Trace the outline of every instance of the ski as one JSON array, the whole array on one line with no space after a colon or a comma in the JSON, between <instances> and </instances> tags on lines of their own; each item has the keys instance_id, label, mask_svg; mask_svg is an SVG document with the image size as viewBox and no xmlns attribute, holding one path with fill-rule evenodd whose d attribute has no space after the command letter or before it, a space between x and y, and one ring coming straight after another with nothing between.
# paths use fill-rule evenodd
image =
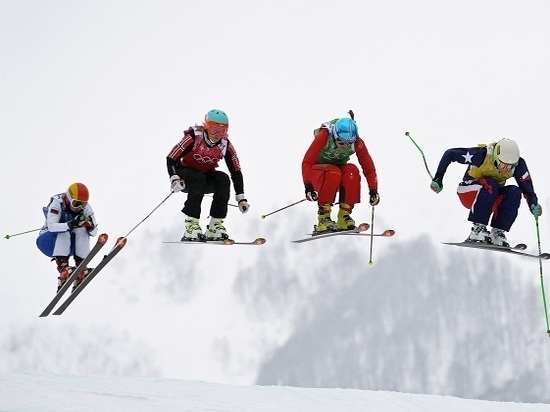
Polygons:
<instances>
[{"instance_id":1,"label":"ski","mask_svg":"<svg viewBox=\"0 0 550 412\"><path fill-rule=\"evenodd\" d=\"M233 241L233 244L236 245L262 245L266 243L266 239L264 238L257 238L252 241L248 242Z\"/></svg>"},{"instance_id":2,"label":"ski","mask_svg":"<svg viewBox=\"0 0 550 412\"><path fill-rule=\"evenodd\" d=\"M521 252L528 247L524 244L518 244L512 247L501 246L477 242L463 241L465 242L458 242L454 243L450 242L443 242L443 244L472 248L483 250L497 251L526 257L539 259L546 260L550 260L550 253L532 254Z\"/></svg>"},{"instance_id":3,"label":"ski","mask_svg":"<svg viewBox=\"0 0 550 412\"><path fill-rule=\"evenodd\" d=\"M299 239L290 241L293 243L302 243L318 239L324 238L341 235L354 234L358 234L365 231L369 229L370 225L367 223L360 223L355 229L345 230L333 231L326 233L314 234L316 233L309 234L310 236L306 238Z\"/></svg>"},{"instance_id":4,"label":"ski","mask_svg":"<svg viewBox=\"0 0 550 412\"><path fill-rule=\"evenodd\" d=\"M80 273L84 270L93 258L98 254L100 250L106 243L108 239L108 234L101 234L97 239L96 243L81 263L72 273L65 282L51 301L46 307L39 317L44 317L48 316L55 306L60 300L69 288L77 278Z\"/></svg>"},{"instance_id":5,"label":"ski","mask_svg":"<svg viewBox=\"0 0 550 412\"><path fill-rule=\"evenodd\" d=\"M115 245L108 254L104 256L102 260L82 281L73 291L69 297L65 300L53 314L54 315L61 315L74 300L97 274L119 253L126 244L127 240L125 237L119 237Z\"/></svg>"},{"instance_id":6,"label":"ski","mask_svg":"<svg viewBox=\"0 0 550 412\"><path fill-rule=\"evenodd\" d=\"M383 233L379 233L373 234L360 232L358 233L344 233L345 235L358 236L365 236L384 237L390 237L395 235L395 231L391 229L387 229L382 232Z\"/></svg>"},{"instance_id":7,"label":"ski","mask_svg":"<svg viewBox=\"0 0 550 412\"><path fill-rule=\"evenodd\" d=\"M226 245L224 246L233 245L262 245L266 243L266 238L257 238L252 241L246 242L236 241L232 239L216 240L191 240L169 241L163 241L163 243L170 244L186 244L219 245Z\"/></svg>"}]
</instances>

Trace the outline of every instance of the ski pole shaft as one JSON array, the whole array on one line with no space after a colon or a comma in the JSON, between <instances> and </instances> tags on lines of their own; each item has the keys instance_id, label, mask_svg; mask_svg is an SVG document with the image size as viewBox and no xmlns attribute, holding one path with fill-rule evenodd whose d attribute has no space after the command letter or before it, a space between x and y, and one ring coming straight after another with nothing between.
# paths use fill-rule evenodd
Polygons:
<instances>
[{"instance_id":1,"label":"ski pole shaft","mask_svg":"<svg viewBox=\"0 0 550 412\"><path fill-rule=\"evenodd\" d=\"M428 167L425 156L421 148L420 147L411 136L409 132L406 132L405 134L412 142L420 152L423 159L424 165L431 179L433 180L433 177Z\"/></svg>"},{"instance_id":2,"label":"ski pole shaft","mask_svg":"<svg viewBox=\"0 0 550 412\"><path fill-rule=\"evenodd\" d=\"M5 235L4 238L7 239L11 239L9 238L13 237L29 233L41 230L42 228L43 227L35 229L34 229L27 231L10 235Z\"/></svg>"},{"instance_id":3,"label":"ski pole shaft","mask_svg":"<svg viewBox=\"0 0 550 412\"><path fill-rule=\"evenodd\" d=\"M547 332L550 338L550 326L548 318L547 307L544 284L542 264L542 259L539 258L539 264L540 278L542 295L543 305L545 317ZM535 217L537 237L538 251L539 255L541 255L540 229L539 227L538 216Z\"/></svg>"},{"instance_id":4,"label":"ski pole shaft","mask_svg":"<svg viewBox=\"0 0 550 412\"><path fill-rule=\"evenodd\" d=\"M165 202L174 192L169 192L171 193L167 196L144 218L125 235L124 238L128 238L129 235L139 226L148 218Z\"/></svg>"},{"instance_id":5,"label":"ski pole shaft","mask_svg":"<svg viewBox=\"0 0 550 412\"><path fill-rule=\"evenodd\" d=\"M374 222L375 212L375 208L376 207L372 206L371 219L371 223L370 227L371 231L370 246L369 265L372 265L373 263L373 259L372 261L373 255L373 243L374 235L373 237L374 231Z\"/></svg>"},{"instance_id":6,"label":"ski pole shaft","mask_svg":"<svg viewBox=\"0 0 550 412\"><path fill-rule=\"evenodd\" d=\"M239 208L238 207L240 206L234 204L228 203L228 206L235 207ZM211 194L206 194L206 196L213 197L213 195Z\"/></svg>"},{"instance_id":7,"label":"ski pole shaft","mask_svg":"<svg viewBox=\"0 0 550 412\"><path fill-rule=\"evenodd\" d=\"M306 198L305 198L298 201L284 207L269 213L261 216L262 219L265 219L266 217L281 211L296 205L303 202L307 200Z\"/></svg>"}]
</instances>

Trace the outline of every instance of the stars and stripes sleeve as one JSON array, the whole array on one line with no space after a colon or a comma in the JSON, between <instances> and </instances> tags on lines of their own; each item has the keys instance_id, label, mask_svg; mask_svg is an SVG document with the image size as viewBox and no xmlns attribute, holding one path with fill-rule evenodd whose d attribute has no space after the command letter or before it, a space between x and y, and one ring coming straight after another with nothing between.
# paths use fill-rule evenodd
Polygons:
<instances>
[{"instance_id":1,"label":"stars and stripes sleeve","mask_svg":"<svg viewBox=\"0 0 550 412\"><path fill-rule=\"evenodd\" d=\"M518 164L515 169L513 175L529 206L538 204L538 199L534 189L534 187L529 170L524 159L520 157Z\"/></svg>"},{"instance_id":2,"label":"stars and stripes sleeve","mask_svg":"<svg viewBox=\"0 0 550 412\"><path fill-rule=\"evenodd\" d=\"M445 151L438 165L436 172L436 176L443 176L445 173L448 167L453 161L461 164L465 164L479 166L484 160L486 152L486 148L482 147L474 147L472 148L453 148Z\"/></svg>"}]
</instances>

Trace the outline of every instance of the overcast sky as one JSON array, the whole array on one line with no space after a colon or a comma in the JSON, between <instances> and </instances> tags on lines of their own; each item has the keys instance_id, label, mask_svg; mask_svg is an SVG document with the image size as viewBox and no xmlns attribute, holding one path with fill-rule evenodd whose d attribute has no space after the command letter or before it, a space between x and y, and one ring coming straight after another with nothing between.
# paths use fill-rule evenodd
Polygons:
<instances>
[{"instance_id":1,"label":"overcast sky","mask_svg":"<svg viewBox=\"0 0 550 412\"><path fill-rule=\"evenodd\" d=\"M546 1L362 1L242 1L0 1L0 185L2 192L0 231L1 236L39 227L44 221L40 210L52 194L63 192L75 180L87 184L101 229L113 238L127 233L170 193L165 157L187 127L201 120L206 112L215 107L227 112L230 120L229 135L239 154L245 181L245 193L252 209L246 216L231 212L225 224L233 238L263 236L269 240L270 223L258 217L304 197L300 163L318 125L352 110L378 170L381 202L376 209L377 228L392 227L401 242L427 232L434 242L463 240L469 232L467 213L454 193L465 167L452 164L444 181L444 191L437 196L429 190L430 180L418 151L404 134L408 130L424 150L433 174L445 148L473 146L507 137L517 141L530 169L544 213L540 221L543 250L550 249L548 154L550 71L550 4ZM0 308L1 326L34 321L55 288L55 266L34 247L35 234L0 241L0 258L3 263ZM131 258L137 250L158 250L160 241L178 239L183 232L182 194L172 196L129 240L125 266L118 268L119 285L131 291L133 286ZM536 246L535 223L524 203L508 240ZM311 219L289 212L267 218L279 225L309 231L315 219L315 205L303 203L295 207L310 213ZM196 356L196 367L184 373L212 380L232 380L215 368L200 368L211 360L206 350ZM364 202L354 210L356 221L371 220L364 186ZM242 260L259 252L239 250ZM229 280L221 280L211 288L229 287ZM71 325L79 319L57 320ZM154 304L168 310L161 299Z\"/></svg>"}]
</instances>

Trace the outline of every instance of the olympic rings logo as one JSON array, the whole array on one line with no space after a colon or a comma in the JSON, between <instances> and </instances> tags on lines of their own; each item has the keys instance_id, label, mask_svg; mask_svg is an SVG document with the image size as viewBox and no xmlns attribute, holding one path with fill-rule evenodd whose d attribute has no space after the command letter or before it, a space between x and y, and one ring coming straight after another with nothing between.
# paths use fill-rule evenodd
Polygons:
<instances>
[{"instance_id":1,"label":"olympic rings logo","mask_svg":"<svg viewBox=\"0 0 550 412\"><path fill-rule=\"evenodd\" d=\"M208 156L203 156L197 153L194 153L193 156L194 160L198 162L198 163L213 164L217 163L220 160L218 159L212 158Z\"/></svg>"}]
</instances>

